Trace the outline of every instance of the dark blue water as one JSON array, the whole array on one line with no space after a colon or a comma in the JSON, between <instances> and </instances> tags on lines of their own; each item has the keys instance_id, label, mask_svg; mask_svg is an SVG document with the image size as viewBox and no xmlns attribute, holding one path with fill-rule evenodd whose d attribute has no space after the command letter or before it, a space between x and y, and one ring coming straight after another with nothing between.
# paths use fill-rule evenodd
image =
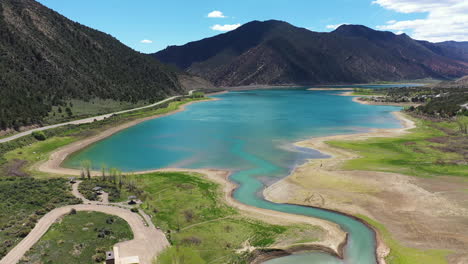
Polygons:
<instances>
[{"instance_id":1,"label":"dark blue water","mask_svg":"<svg viewBox=\"0 0 468 264\"><path fill-rule=\"evenodd\" d=\"M265 90L233 92L217 96L221 100L194 104L188 107L187 111L145 122L125 130L93 145L74 155L66 162L66 166L79 168L81 160L91 160L97 170L102 164L128 171L146 170L167 167L202 168L222 168L236 171L230 178L241 186L233 193L236 200L253 206L291 213L316 217L332 221L340 225L350 235L348 244L345 250L345 263L375 264L374 233L360 222L346 216L324 210L291 205L277 204L266 201L261 197L261 191L265 186L286 176L294 166L303 163L305 159L324 157L314 150L297 148L292 143L311 137L360 132L375 128L389 128L400 127L400 123L391 115L391 111L399 111L400 107L363 105L352 102L351 97L335 96L336 92L324 91L307 91L303 89L287 90ZM341 261L326 254L318 253L309 253L304 255L277 259L270 263L341 263Z\"/></svg>"}]
</instances>

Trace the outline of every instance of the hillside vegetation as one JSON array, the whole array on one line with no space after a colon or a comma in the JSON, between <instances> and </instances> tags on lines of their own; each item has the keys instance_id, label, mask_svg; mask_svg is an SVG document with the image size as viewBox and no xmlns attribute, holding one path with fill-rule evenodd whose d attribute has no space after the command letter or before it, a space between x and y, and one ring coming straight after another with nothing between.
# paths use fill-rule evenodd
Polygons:
<instances>
[{"instance_id":1,"label":"hillside vegetation","mask_svg":"<svg viewBox=\"0 0 468 264\"><path fill-rule=\"evenodd\" d=\"M45 235L29 250L20 262L21 264L32 263L63 263L72 264L95 263L102 263L105 259L105 252L110 251L117 242L130 240L134 237L128 224L121 218L97 212L76 212L65 216L58 222L52 225Z\"/></svg>"},{"instance_id":2,"label":"hillside vegetation","mask_svg":"<svg viewBox=\"0 0 468 264\"><path fill-rule=\"evenodd\" d=\"M65 179L54 179L40 180L32 178L17 177L13 178L0 176L0 197L1 201L0 206L0 259L4 257L8 251L12 248L28 234L36 224L39 219L48 212L54 209L65 205L82 203L79 200L72 196L69 185Z\"/></svg>"},{"instance_id":3,"label":"hillside vegetation","mask_svg":"<svg viewBox=\"0 0 468 264\"><path fill-rule=\"evenodd\" d=\"M55 105L55 114L65 117L74 116L71 98L86 102L96 98L107 99L117 102L123 101L131 103L153 102L174 94L183 94L183 89L178 80L178 73L146 55L137 52L129 48L110 35L92 29L72 21L49 9L33 0L1 0L0 6L0 129L15 128L32 124L41 124Z\"/></svg>"},{"instance_id":4,"label":"hillside vegetation","mask_svg":"<svg viewBox=\"0 0 468 264\"><path fill-rule=\"evenodd\" d=\"M406 87L375 89L355 89L353 94L366 96L359 99L365 101L389 103L411 103L417 105L409 107L406 111L426 117L439 119L450 118L457 116L468 116L468 75L455 81L447 81L432 85L415 87Z\"/></svg>"}]
</instances>

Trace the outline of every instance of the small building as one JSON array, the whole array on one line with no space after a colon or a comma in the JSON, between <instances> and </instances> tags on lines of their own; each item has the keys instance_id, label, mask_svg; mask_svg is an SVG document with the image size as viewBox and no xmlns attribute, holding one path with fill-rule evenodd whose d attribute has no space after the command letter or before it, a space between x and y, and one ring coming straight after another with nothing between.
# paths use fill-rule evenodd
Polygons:
<instances>
[{"instance_id":1,"label":"small building","mask_svg":"<svg viewBox=\"0 0 468 264\"><path fill-rule=\"evenodd\" d=\"M115 259L114 252L112 251L107 251L106 254L106 264L115 264Z\"/></svg>"}]
</instances>

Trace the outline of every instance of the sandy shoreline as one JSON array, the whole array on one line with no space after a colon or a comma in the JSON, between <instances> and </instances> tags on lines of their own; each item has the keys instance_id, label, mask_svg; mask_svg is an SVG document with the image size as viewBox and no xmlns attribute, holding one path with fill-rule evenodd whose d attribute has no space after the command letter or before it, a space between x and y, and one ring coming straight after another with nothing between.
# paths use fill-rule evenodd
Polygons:
<instances>
[{"instance_id":1,"label":"sandy shoreline","mask_svg":"<svg viewBox=\"0 0 468 264\"><path fill-rule=\"evenodd\" d=\"M326 88L310 88L306 90L313 91L352 91L356 88L331 88L333 87L328 88L324 87Z\"/></svg>"},{"instance_id":2,"label":"sandy shoreline","mask_svg":"<svg viewBox=\"0 0 468 264\"><path fill-rule=\"evenodd\" d=\"M297 168L287 177L266 188L263 193L265 198L266 199L273 202L284 202L285 198L283 197L278 197L278 194L282 192L282 188L288 185L288 179L294 175L296 170L300 169L312 162L316 164L320 162L320 166L329 167L336 167L345 160L353 159L359 157L357 154L343 150L334 148L327 144L326 141L345 140L364 140L373 137L395 137L407 133L407 130L417 127L413 121L405 117L405 115L400 112L392 112L392 114L400 120L404 128L388 129L374 129L366 133L342 135L331 136L314 138L296 143L296 146L310 148L319 151L330 156L330 158L324 159L315 159ZM389 253L389 248L385 245L378 232L378 231L365 221L347 213L339 212L360 221L373 230L376 236L376 254L378 259L378 263L385 264L385 258Z\"/></svg>"},{"instance_id":3,"label":"sandy shoreline","mask_svg":"<svg viewBox=\"0 0 468 264\"><path fill-rule=\"evenodd\" d=\"M311 162L317 164L320 162L320 167L337 167L345 160L354 159L359 157L357 154L332 147L326 143L327 141L344 140L364 140L373 137L395 137L407 133L407 131L416 127L415 123L400 112L391 112L395 117L399 119L402 124L403 128L387 129L374 129L367 133L340 135L315 138L295 143L295 145L313 149L330 156L330 158L318 160L314 159L299 167L295 170L307 165ZM370 228L373 229L376 236L377 247L376 251L378 259L378 263L385 263L385 258L389 252L389 248L384 243L376 230L366 222L349 214L343 213L356 219L362 222ZM293 171L289 176L272 185L267 188L263 192L265 199L275 202L279 202L283 198L279 198L275 195L282 186L282 185L289 184L285 182L296 173Z\"/></svg>"}]
</instances>

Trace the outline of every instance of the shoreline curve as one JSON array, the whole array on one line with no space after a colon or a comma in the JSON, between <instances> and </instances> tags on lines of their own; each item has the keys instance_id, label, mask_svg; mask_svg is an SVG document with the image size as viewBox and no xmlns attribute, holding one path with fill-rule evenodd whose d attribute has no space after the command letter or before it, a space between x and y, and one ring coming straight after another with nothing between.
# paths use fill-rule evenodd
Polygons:
<instances>
[{"instance_id":1,"label":"shoreline curve","mask_svg":"<svg viewBox=\"0 0 468 264\"><path fill-rule=\"evenodd\" d=\"M322 244L310 245L310 250L316 249L328 253L334 252L334 256L343 257L343 249L346 244L347 238L347 234L337 224L317 218L292 214L271 210L259 208L243 204L235 200L232 194L238 186L228 179L232 171L215 169L194 169L172 168L161 169L133 172L135 174L144 174L154 172L192 172L201 174L208 179L221 185L225 194L225 201L231 206L258 219L272 223L284 223L284 220L291 223L308 223L314 225L319 225L327 231L331 237L337 237L341 238L339 243L328 241ZM220 99L210 99L192 102L182 105L176 110L169 113L142 118L138 119L104 131L95 136L77 141L61 148L51 154L49 159L32 167L38 171L55 174L70 175L76 176L80 174L80 170L62 167L61 165L68 156L92 144L111 136L116 133L145 121L162 117L185 111L186 107L194 103L216 100ZM387 137L386 133L403 133L407 130L415 127L414 122L408 119L401 112L391 112L403 123L403 128L387 129L372 129L369 133L342 135L316 138L310 140L320 140L324 141L339 139L345 137L372 137L373 133L380 137ZM315 207L317 208L330 211L351 217L361 222L374 231L376 238L376 255L378 264L385 263L384 257L388 255L389 250L378 234L377 230L365 221L355 216L335 210L330 210L325 208ZM264 199L274 203L274 198L267 192L270 188L280 183L292 175L294 170L289 175L267 188L263 190ZM294 143L298 146L311 148L330 155L330 159L334 159L334 155L321 148L316 148L302 145L303 141ZM96 171L91 171L92 177L100 174ZM357 100L353 100L354 102L363 103ZM309 159L305 164L311 162Z\"/></svg>"}]
</instances>

